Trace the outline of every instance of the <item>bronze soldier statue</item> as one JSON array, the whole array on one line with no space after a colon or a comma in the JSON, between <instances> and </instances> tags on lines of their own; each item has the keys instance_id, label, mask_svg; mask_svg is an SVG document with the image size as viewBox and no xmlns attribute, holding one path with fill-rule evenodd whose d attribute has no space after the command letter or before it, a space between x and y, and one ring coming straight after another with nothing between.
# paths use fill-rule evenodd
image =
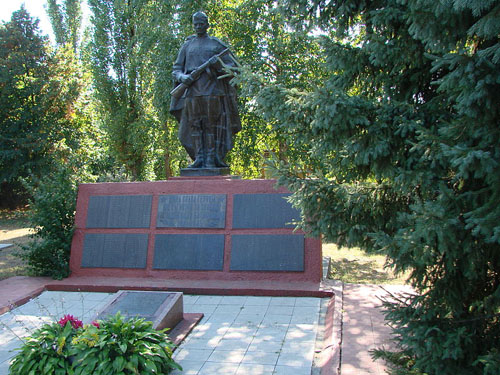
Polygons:
<instances>
[{"instance_id":1,"label":"bronze soldier statue","mask_svg":"<svg viewBox=\"0 0 500 375\"><path fill-rule=\"evenodd\" d=\"M193 24L196 35L189 36L182 46L173 67L173 77L177 85L172 92L172 99L170 111L179 122L179 139L194 162L188 168L228 168L224 161L225 154L233 147L233 136L242 129L237 107L236 89L230 85L231 74L227 74L228 69L236 66L237 64L226 46L218 39L207 34L209 24L207 15L202 12L198 12L193 15Z\"/></svg>"}]
</instances>

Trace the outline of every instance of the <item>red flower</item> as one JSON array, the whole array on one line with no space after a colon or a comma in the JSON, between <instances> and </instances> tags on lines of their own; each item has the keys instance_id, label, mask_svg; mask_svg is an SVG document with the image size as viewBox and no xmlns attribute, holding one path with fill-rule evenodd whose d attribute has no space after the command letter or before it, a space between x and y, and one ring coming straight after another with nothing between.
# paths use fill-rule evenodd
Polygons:
<instances>
[{"instance_id":1,"label":"red flower","mask_svg":"<svg viewBox=\"0 0 500 375\"><path fill-rule=\"evenodd\" d=\"M60 321L57 323L63 327L65 327L69 321L74 329L78 329L83 327L83 322L80 320L76 318L71 315L68 314L61 318Z\"/></svg>"},{"instance_id":2,"label":"red flower","mask_svg":"<svg viewBox=\"0 0 500 375\"><path fill-rule=\"evenodd\" d=\"M100 324L96 321L93 321L91 324L99 329L100 328Z\"/></svg>"}]
</instances>

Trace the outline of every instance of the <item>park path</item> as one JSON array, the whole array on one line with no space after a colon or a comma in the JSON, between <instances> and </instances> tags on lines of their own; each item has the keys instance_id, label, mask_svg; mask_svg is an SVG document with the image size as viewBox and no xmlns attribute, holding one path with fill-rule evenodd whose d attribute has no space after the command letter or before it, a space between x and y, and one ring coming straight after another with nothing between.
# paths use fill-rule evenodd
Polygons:
<instances>
[{"instance_id":1,"label":"park path","mask_svg":"<svg viewBox=\"0 0 500 375\"><path fill-rule=\"evenodd\" d=\"M372 348L389 347L390 329L386 323L381 309L382 303L379 298L387 296L387 291L394 294L411 291L410 287L389 285L382 288L378 285L344 284L339 293L342 297L335 300L335 319L341 321L334 324L341 327L341 334L340 361L334 361L325 374L342 375L386 375L384 361L373 361L369 352ZM0 281L0 300L15 300L21 297L28 299L38 294L48 280L43 278L17 277ZM286 299L277 298L282 301Z\"/></svg>"},{"instance_id":2,"label":"park path","mask_svg":"<svg viewBox=\"0 0 500 375\"><path fill-rule=\"evenodd\" d=\"M391 348L390 336L391 330L384 318L381 299L389 296L388 292L396 295L404 292L411 293L411 288L407 286L395 285L387 285L382 287L378 285L344 284L343 293L342 334L340 375L386 375L386 367L383 360L372 361L370 350L383 347Z\"/></svg>"}]
</instances>

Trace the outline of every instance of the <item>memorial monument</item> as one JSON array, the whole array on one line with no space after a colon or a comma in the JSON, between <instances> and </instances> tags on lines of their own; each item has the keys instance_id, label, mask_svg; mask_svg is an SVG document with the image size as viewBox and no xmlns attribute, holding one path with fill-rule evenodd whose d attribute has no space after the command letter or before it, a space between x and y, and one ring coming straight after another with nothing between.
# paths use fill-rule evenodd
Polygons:
<instances>
[{"instance_id":1,"label":"memorial monument","mask_svg":"<svg viewBox=\"0 0 500 375\"><path fill-rule=\"evenodd\" d=\"M181 171L181 175L223 175L229 173L228 165L224 162L224 157L233 146L233 136L242 129L237 107L236 91L229 82L232 76L230 72L237 64L228 47L216 38L208 35L207 31L210 25L206 13L198 12L193 15L193 26L196 34L188 37L180 49L173 67L173 76L176 86L172 92L170 111L179 122L179 139L193 161L187 169Z\"/></svg>"},{"instance_id":2,"label":"memorial monument","mask_svg":"<svg viewBox=\"0 0 500 375\"><path fill-rule=\"evenodd\" d=\"M300 212L289 203L290 191L269 179L237 179L226 176L230 171L223 158L233 146L233 137L241 128L235 89L230 85L231 71L237 64L229 50L221 41L208 35L209 22L205 13L198 12L193 15L193 25L197 35L189 36L179 51L173 69L173 77L177 84L173 91L170 110L179 122L179 137L194 163L181 171L181 176L164 181L81 184L79 188L70 263L72 277L60 288L99 291L134 289L154 291L178 291L197 294L214 294L322 296L328 293L321 289L322 266L321 239L309 237L292 223L300 220ZM123 300L119 306L129 308L128 302Z\"/></svg>"}]
</instances>

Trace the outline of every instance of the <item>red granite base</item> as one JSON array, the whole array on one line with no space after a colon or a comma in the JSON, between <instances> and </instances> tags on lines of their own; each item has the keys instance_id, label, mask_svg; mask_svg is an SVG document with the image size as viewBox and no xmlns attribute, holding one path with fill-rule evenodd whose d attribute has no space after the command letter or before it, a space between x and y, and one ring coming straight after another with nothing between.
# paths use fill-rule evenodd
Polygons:
<instances>
[{"instance_id":1,"label":"red granite base","mask_svg":"<svg viewBox=\"0 0 500 375\"><path fill-rule=\"evenodd\" d=\"M84 276L74 276L60 281L55 280L48 282L45 286L46 290L62 291L111 292L122 290L174 291L189 294L224 295L280 296L311 297L331 297L333 293L330 287L321 283L307 282L274 281L210 280L171 280L152 278L109 277L99 276L92 277Z\"/></svg>"},{"instance_id":2,"label":"red granite base","mask_svg":"<svg viewBox=\"0 0 500 375\"><path fill-rule=\"evenodd\" d=\"M230 269L231 259L231 236L240 234L259 235L267 234L278 235L304 234L289 227L281 228L240 229L232 228L233 198L234 194L258 194L289 193L285 188L275 188L276 180L244 180L218 176L218 177L175 178L167 181L148 182L81 184L79 189L75 222L76 230L73 238L70 263L72 277L89 277L93 280L97 278L137 278L165 280L176 287L182 285L181 289L198 293L219 291L222 292L231 288L219 286L218 281L237 282L274 282L286 284L291 283L320 283L322 274L321 238L304 238L304 271L236 271ZM223 269L218 271L184 270L160 270L153 267L155 236L159 234L218 234L226 236L223 257ZM157 219L159 196L171 194L225 194L227 198L226 219L225 228L218 229L198 228L157 228L155 223ZM145 268L125 268L81 267L85 234L108 234L106 233L123 234L128 233L148 235L147 259ZM151 224L149 228L138 229L115 228L111 229L99 228L86 228L88 206L90 196L152 195ZM258 293L261 283L234 288L235 292ZM302 287L282 288L283 292L289 289L301 291ZM266 294L274 287L262 286ZM215 287L206 286L208 282L214 282ZM191 287L184 285L186 281L193 283Z\"/></svg>"},{"instance_id":3,"label":"red granite base","mask_svg":"<svg viewBox=\"0 0 500 375\"><path fill-rule=\"evenodd\" d=\"M203 313L184 313L183 318L173 329L167 332L168 336L175 346L174 351L184 340L199 322L200 322L204 315Z\"/></svg>"}]
</instances>

